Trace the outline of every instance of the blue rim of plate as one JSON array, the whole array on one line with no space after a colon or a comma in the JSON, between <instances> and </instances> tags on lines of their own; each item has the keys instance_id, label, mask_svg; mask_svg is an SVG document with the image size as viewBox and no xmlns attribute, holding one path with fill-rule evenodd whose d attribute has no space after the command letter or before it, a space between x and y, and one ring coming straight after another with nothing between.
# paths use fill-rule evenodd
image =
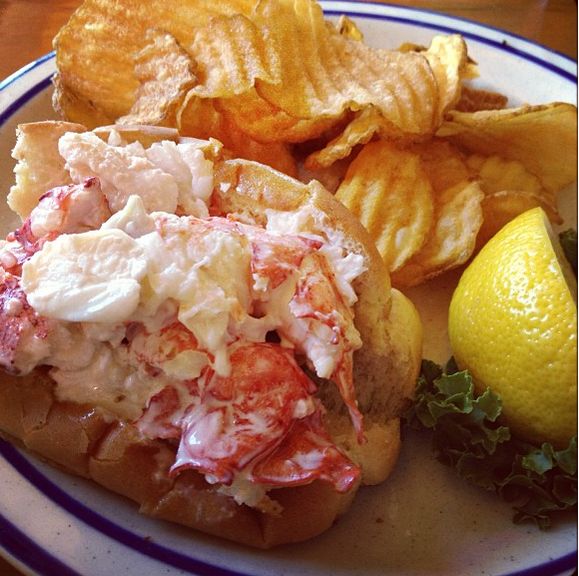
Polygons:
<instances>
[{"instance_id":1,"label":"blue rim of plate","mask_svg":"<svg viewBox=\"0 0 579 576\"><path fill-rule=\"evenodd\" d=\"M501 51L516 55L562 77L577 85L577 65L571 58L516 35L470 21L426 10L369 2L320 0L327 16L344 14L353 17L375 19L426 28L442 33L460 33L467 39L481 42ZM128 548L178 569L202 576L250 576L243 573L214 565L152 542L104 517L63 491L17 449L4 440L0 440L0 456L30 484L40 491L44 496L82 522ZM8 558L20 563L36 574L44 576L78 576L77 572L29 538L22 530L0 514L0 546L6 553ZM577 567L577 550L539 565L504 574L501 576L555 576ZM0 128L17 112L31 100L51 85L51 74L38 81L0 112ZM55 53L51 52L27 65L0 82L0 94L39 67L55 58Z\"/></svg>"}]
</instances>

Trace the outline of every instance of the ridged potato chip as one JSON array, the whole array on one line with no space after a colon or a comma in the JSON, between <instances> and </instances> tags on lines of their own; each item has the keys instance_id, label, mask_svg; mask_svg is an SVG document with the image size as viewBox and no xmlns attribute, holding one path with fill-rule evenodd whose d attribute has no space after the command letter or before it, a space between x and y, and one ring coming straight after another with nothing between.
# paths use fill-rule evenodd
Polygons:
<instances>
[{"instance_id":1,"label":"ridged potato chip","mask_svg":"<svg viewBox=\"0 0 579 576\"><path fill-rule=\"evenodd\" d=\"M503 109L507 106L508 98L503 94L487 90L479 89L463 85L461 91L460 99L454 107L454 110L465 112L474 112L484 110L492 110Z\"/></svg>"},{"instance_id":2,"label":"ridged potato chip","mask_svg":"<svg viewBox=\"0 0 579 576\"><path fill-rule=\"evenodd\" d=\"M273 49L277 50L280 58L281 82L273 85L258 80L255 87L261 96L290 115L300 118L341 115L347 109L355 110L371 104L375 105L396 131L412 133L430 133L438 123L435 107L437 86L428 62L422 55L372 49L361 42L349 39L327 25L320 6L310 0L265 0L258 4L257 11L264 24L268 22L276 22ZM413 104L419 100L423 105L418 107Z\"/></svg>"},{"instance_id":3,"label":"ridged potato chip","mask_svg":"<svg viewBox=\"0 0 579 576\"><path fill-rule=\"evenodd\" d=\"M452 108L459 100L461 95L462 83L468 62L467 48L464 39L458 34L446 36L435 36L432 41L430 47L423 53L429 63L437 81L438 93L438 105L440 117L444 115L445 111Z\"/></svg>"},{"instance_id":4,"label":"ridged potato chip","mask_svg":"<svg viewBox=\"0 0 579 576\"><path fill-rule=\"evenodd\" d=\"M472 155L467 160L467 164L472 173L478 179L485 196L489 196L504 192L524 192L529 199L534 198L536 203L528 207L543 206L553 224L562 224L562 218L558 212L556 195L544 189L539 179L528 171L521 162L514 160L508 160L496 155L486 157L479 155ZM513 216L518 215L509 208L508 212L513 212Z\"/></svg>"},{"instance_id":5,"label":"ridged potato chip","mask_svg":"<svg viewBox=\"0 0 579 576\"><path fill-rule=\"evenodd\" d=\"M348 157L354 148L359 145L367 143L378 133L383 122L383 118L376 108L370 106L356 114L354 118L337 137L328 142L324 148L310 154L305 161L305 167L309 170L317 170L328 167L337 161Z\"/></svg>"},{"instance_id":6,"label":"ridged potato chip","mask_svg":"<svg viewBox=\"0 0 579 576\"><path fill-rule=\"evenodd\" d=\"M269 26L260 25L242 14L220 16L210 19L205 26L193 30L193 40L188 49L197 63L197 73L200 79L199 84L192 92L197 96L208 98L229 98L245 93L253 88L258 79L266 83L279 84L281 80L280 58L278 52L273 46L275 42L275 34Z\"/></svg>"},{"instance_id":7,"label":"ridged potato chip","mask_svg":"<svg viewBox=\"0 0 579 576\"><path fill-rule=\"evenodd\" d=\"M496 155L521 162L527 170L538 177L546 190L554 194L577 179L577 107L566 103L553 103L546 105L525 106L500 110L482 111L472 113L451 111L438 132L439 136L446 138L467 151L488 156Z\"/></svg>"},{"instance_id":8,"label":"ridged potato chip","mask_svg":"<svg viewBox=\"0 0 579 576\"><path fill-rule=\"evenodd\" d=\"M466 262L474 252L477 235L483 221L481 203L484 196L477 182L465 181L436 195L434 217L435 223L423 248L400 269L392 274L392 286L407 287L418 285Z\"/></svg>"},{"instance_id":9,"label":"ridged potato chip","mask_svg":"<svg viewBox=\"0 0 579 576\"><path fill-rule=\"evenodd\" d=\"M114 122L117 118L128 114L134 103L139 84L134 74L135 57L148 44L147 31L158 28L173 36L181 46L188 47L193 40L193 34L198 27L206 25L210 18L220 15L249 14L254 6L253 0L136 0L85 0L61 29L54 40L57 71L53 103L55 108L65 117L92 127L101 124Z\"/></svg>"},{"instance_id":10,"label":"ridged potato chip","mask_svg":"<svg viewBox=\"0 0 579 576\"><path fill-rule=\"evenodd\" d=\"M220 0L215 2L186 0L138 2L134 0L86 0L56 37L57 65L54 105L66 118L86 121L92 114L102 122L109 123L129 114L139 97L139 108L155 108L150 101L145 105L142 99L143 92L152 89L151 79L144 85L135 73L135 59L147 46L147 31L158 26L185 49L191 58L198 81L190 90L192 96L223 100L221 109L231 117L240 112L235 124L255 140L294 142L315 138L350 110L356 111L371 105L379 110L389 134L431 134L442 121L441 94L448 92L448 78L459 78L462 59L449 49L434 48L459 42L441 37L433 44L432 55L372 49L363 43L358 29L345 19L336 27L326 20L320 6L313 0ZM250 100L248 110L236 98Z\"/></svg>"},{"instance_id":11,"label":"ridged potato chip","mask_svg":"<svg viewBox=\"0 0 579 576\"><path fill-rule=\"evenodd\" d=\"M413 152L400 149L386 141L376 141L366 145L350 165L343 182L336 192L336 197L353 213L358 217L376 244L379 251L391 272L398 270L422 247L432 224L433 210L432 187L421 165L420 156Z\"/></svg>"},{"instance_id":12,"label":"ridged potato chip","mask_svg":"<svg viewBox=\"0 0 579 576\"><path fill-rule=\"evenodd\" d=\"M150 30L147 34L148 44L135 56L135 76L140 83L135 95L136 99L128 114L116 120L118 124L140 124L170 126L176 126L178 112L187 93L197 82L197 78L193 71L194 65L187 53L170 34Z\"/></svg>"},{"instance_id":13,"label":"ridged potato chip","mask_svg":"<svg viewBox=\"0 0 579 576\"><path fill-rule=\"evenodd\" d=\"M477 241L476 250L478 250L506 224L517 216L530 209L540 206L552 217L552 213L550 207L546 206L542 198L538 195L530 191L524 190L501 190L490 194L486 194L482 202L483 218L483 222L478 234Z\"/></svg>"},{"instance_id":14,"label":"ridged potato chip","mask_svg":"<svg viewBox=\"0 0 579 576\"><path fill-rule=\"evenodd\" d=\"M440 117L460 99L463 87L462 81L466 73L468 64L467 49L464 40L458 35L450 36L436 36L428 49L420 50L428 61L437 81L438 105ZM376 106L370 105L360 111L340 135L331 141L322 149L311 154L306 160L306 167L311 170L326 168L339 159L346 158L356 146L367 143L376 135L388 138L399 136ZM413 139L411 135L405 133L404 140L409 142Z\"/></svg>"},{"instance_id":15,"label":"ridged potato chip","mask_svg":"<svg viewBox=\"0 0 579 576\"><path fill-rule=\"evenodd\" d=\"M281 142L298 143L317 138L341 122L341 117L301 119L291 116L262 98L254 88L233 98L221 98L215 99L215 106L233 123L242 131L258 141L263 142Z\"/></svg>"},{"instance_id":16,"label":"ridged potato chip","mask_svg":"<svg viewBox=\"0 0 579 576\"><path fill-rule=\"evenodd\" d=\"M262 143L255 140L242 131L216 108L215 100L200 98L192 96L188 100L178 115L177 126L182 136L191 136L204 139L215 138L221 141L226 148L233 156L263 163L292 176L297 176L297 164L289 146L282 142L272 143Z\"/></svg>"},{"instance_id":17,"label":"ridged potato chip","mask_svg":"<svg viewBox=\"0 0 579 576\"><path fill-rule=\"evenodd\" d=\"M460 152L446 141L434 140L426 144L414 148L421 159L421 164L433 189L434 209L433 224L421 249L408 260L403 267L392 273L392 285L400 287L408 287L422 283L466 262L475 250L477 236L483 220L482 203L484 195L477 181L471 181L469 172Z\"/></svg>"}]
</instances>

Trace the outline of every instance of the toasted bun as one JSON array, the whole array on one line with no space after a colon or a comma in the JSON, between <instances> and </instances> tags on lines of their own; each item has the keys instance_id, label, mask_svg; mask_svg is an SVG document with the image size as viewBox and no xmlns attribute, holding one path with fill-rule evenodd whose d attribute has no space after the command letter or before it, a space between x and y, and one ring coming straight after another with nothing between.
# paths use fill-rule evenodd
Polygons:
<instances>
[{"instance_id":1,"label":"toasted bun","mask_svg":"<svg viewBox=\"0 0 579 576\"><path fill-rule=\"evenodd\" d=\"M12 187L8 196L8 206L22 218L28 216L44 192L56 186L69 183L70 178L64 167L65 163L63 158L58 153L58 140L66 132L80 132L85 130L84 126L67 122L50 121L19 125L17 133L17 142L12 154L18 162L15 169L16 182Z\"/></svg>"},{"instance_id":2,"label":"toasted bun","mask_svg":"<svg viewBox=\"0 0 579 576\"><path fill-rule=\"evenodd\" d=\"M345 494L338 494L330 484L318 481L302 487L272 489L268 495L282 507L263 512L237 503L206 482L201 474L188 470L173 478L167 473L175 458L175 446L167 441L145 439L133 424L114 419L96 407L59 401L54 394L54 383L41 369L27 376L3 375L0 384L0 429L29 449L69 471L91 479L105 487L137 502L144 513L249 545L265 548L284 543L301 541L323 532L347 509L355 495L357 485ZM320 395L327 411L327 426L333 439L362 469L362 484L375 484L383 481L393 469L400 449L399 416L411 399L421 359L421 325L416 311L408 299L391 287L387 271L376 249L355 217L317 182L303 183L252 161L223 159L216 162L215 204L221 214L237 214L257 224L264 224L265 209L293 211L309 204L326 214L328 225L342 232L349 250L364 255L366 271L356 279L354 286L358 299L355 308L355 323L363 342L363 347L354 354L354 371L359 407L365 418L366 443L359 444L343 402L334 386L319 381ZM69 178L57 149L58 138L66 131L82 131L84 127L74 124L45 122L20 126L14 156L18 160L16 184L11 191L10 206L22 217L28 215L43 191L43 180L50 187L68 183ZM179 138L174 131L144 127L124 127L123 136L149 143L156 140ZM100 129L99 133L106 137L108 129Z\"/></svg>"}]
</instances>

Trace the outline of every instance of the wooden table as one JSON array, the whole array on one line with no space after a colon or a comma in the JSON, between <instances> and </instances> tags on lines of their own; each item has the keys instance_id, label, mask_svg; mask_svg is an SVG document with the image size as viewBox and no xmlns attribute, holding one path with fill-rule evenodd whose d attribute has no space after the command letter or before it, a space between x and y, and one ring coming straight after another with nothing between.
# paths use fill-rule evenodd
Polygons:
<instances>
[{"instance_id":1,"label":"wooden table","mask_svg":"<svg viewBox=\"0 0 579 576\"><path fill-rule=\"evenodd\" d=\"M388 3L427 9L477 21L495 27L502 28L535 41L575 59L577 58L577 3L573 0L401 0ZM0 79L7 77L29 62L52 50L52 38L82 0L0 0L0 39L1 44ZM0 558L0 576L20 576L20 573Z\"/></svg>"}]
</instances>

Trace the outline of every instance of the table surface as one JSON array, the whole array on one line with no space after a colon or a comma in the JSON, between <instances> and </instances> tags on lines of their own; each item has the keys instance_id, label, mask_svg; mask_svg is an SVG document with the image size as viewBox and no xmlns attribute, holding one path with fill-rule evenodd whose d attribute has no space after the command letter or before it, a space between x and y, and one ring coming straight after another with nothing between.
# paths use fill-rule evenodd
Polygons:
<instances>
[{"instance_id":1,"label":"table surface","mask_svg":"<svg viewBox=\"0 0 579 576\"><path fill-rule=\"evenodd\" d=\"M523 36L573 58L577 59L577 3L573 0L400 0L387 3L428 9L473 20ZM0 0L0 36L1 40L0 81L23 66L52 50L52 38L76 8L81 4L81 0ZM0 558L0 576L18 576L22 574Z\"/></svg>"}]
</instances>

